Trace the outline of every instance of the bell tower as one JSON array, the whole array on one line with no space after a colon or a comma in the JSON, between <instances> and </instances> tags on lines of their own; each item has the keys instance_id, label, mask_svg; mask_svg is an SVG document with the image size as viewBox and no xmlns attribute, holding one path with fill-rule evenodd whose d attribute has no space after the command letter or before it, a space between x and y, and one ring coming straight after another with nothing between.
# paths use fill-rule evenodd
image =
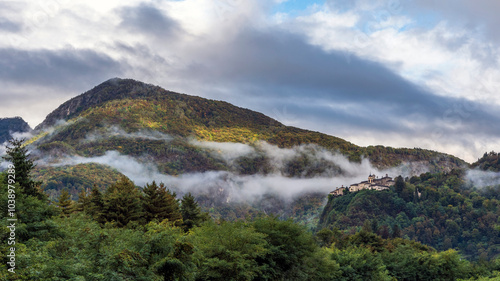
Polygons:
<instances>
[{"instance_id":1,"label":"bell tower","mask_svg":"<svg viewBox=\"0 0 500 281\"><path fill-rule=\"evenodd\" d=\"M370 174L368 178L368 182L371 184L372 184L374 179L375 179L375 175Z\"/></svg>"}]
</instances>

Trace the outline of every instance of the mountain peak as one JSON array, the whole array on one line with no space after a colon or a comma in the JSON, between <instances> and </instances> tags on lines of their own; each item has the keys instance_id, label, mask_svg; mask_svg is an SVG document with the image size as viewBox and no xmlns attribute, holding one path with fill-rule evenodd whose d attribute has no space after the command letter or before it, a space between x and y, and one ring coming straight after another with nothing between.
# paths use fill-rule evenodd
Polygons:
<instances>
[{"instance_id":1,"label":"mountain peak","mask_svg":"<svg viewBox=\"0 0 500 281\"><path fill-rule=\"evenodd\" d=\"M31 129L29 125L20 117L16 116L17 117L7 118L0 118L0 143L2 143L8 140L12 137L12 133L21 132L27 132L31 131Z\"/></svg>"},{"instance_id":2,"label":"mountain peak","mask_svg":"<svg viewBox=\"0 0 500 281\"><path fill-rule=\"evenodd\" d=\"M132 79L112 78L96 86L92 89L69 100L61 105L47 116L45 120L34 129L37 130L43 129L52 126L59 120L67 120L90 108L112 100L127 98L138 98L157 94L160 89L165 93L173 93L162 89L160 87L138 81Z\"/></svg>"}]
</instances>

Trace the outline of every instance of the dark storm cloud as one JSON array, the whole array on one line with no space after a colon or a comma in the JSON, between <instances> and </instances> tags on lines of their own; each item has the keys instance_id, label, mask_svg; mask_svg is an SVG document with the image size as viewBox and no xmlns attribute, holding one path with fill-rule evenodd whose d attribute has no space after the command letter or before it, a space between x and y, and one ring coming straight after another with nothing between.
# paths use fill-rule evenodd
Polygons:
<instances>
[{"instance_id":1,"label":"dark storm cloud","mask_svg":"<svg viewBox=\"0 0 500 281\"><path fill-rule=\"evenodd\" d=\"M121 8L119 12L122 19L121 26L133 32L142 33L158 36L173 36L180 28L179 24L161 11L158 8L144 4L138 6Z\"/></svg>"},{"instance_id":2,"label":"dark storm cloud","mask_svg":"<svg viewBox=\"0 0 500 281\"><path fill-rule=\"evenodd\" d=\"M458 129L464 125L471 125L477 130L486 130L488 124L500 121L498 115L493 110L485 111L488 107L459 99L437 95L406 80L379 63L362 59L340 51L326 52L319 48L308 44L299 36L280 31L259 31L247 30L222 45L204 48L204 62L199 61L185 72L185 76L198 77L207 82L216 81L227 84L232 84L240 95L255 106L259 106L269 112L270 108L287 102L295 105L295 113L305 116L315 116L319 119L347 122L356 126L376 128L387 130L410 130L403 121L420 124L428 129L438 122L450 124L448 129ZM455 107L467 104L467 108L475 108L464 113ZM271 96L276 103L269 103ZM460 124L454 121L460 118ZM340 105L349 105L344 108Z\"/></svg>"},{"instance_id":3,"label":"dark storm cloud","mask_svg":"<svg viewBox=\"0 0 500 281\"><path fill-rule=\"evenodd\" d=\"M83 49L41 50L20 50L9 48L2 48L0 51L0 81L16 83L20 86L24 84L50 87L74 90L101 82L106 78L118 76L122 73L122 67L119 62L106 55L90 50Z\"/></svg>"},{"instance_id":4,"label":"dark storm cloud","mask_svg":"<svg viewBox=\"0 0 500 281\"><path fill-rule=\"evenodd\" d=\"M17 32L21 31L22 27L23 26L19 23L18 23L4 19L0 19L0 30L2 30L10 32Z\"/></svg>"}]
</instances>

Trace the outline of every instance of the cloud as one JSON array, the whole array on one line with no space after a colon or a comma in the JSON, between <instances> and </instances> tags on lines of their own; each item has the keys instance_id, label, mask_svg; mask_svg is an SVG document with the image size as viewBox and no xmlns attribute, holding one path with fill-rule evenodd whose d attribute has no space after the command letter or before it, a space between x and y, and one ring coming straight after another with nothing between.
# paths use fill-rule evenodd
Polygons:
<instances>
[{"instance_id":1,"label":"cloud","mask_svg":"<svg viewBox=\"0 0 500 281\"><path fill-rule=\"evenodd\" d=\"M146 33L159 37L170 37L179 31L180 27L178 23L172 19L161 10L154 6L142 3L137 6L119 8L119 13L122 19L120 26L129 30L135 34L140 36Z\"/></svg>"},{"instance_id":2,"label":"cloud","mask_svg":"<svg viewBox=\"0 0 500 281\"><path fill-rule=\"evenodd\" d=\"M90 83L96 83L101 82L102 77L108 77L114 75L120 75L122 72L120 63L114 60L107 55L90 50L79 50L68 48L56 51L40 49L41 50L21 50L9 48L2 48L0 51L0 79L6 82L15 83L19 86L26 84L48 86L55 88L62 88L66 89L74 87L79 88Z\"/></svg>"},{"instance_id":3,"label":"cloud","mask_svg":"<svg viewBox=\"0 0 500 281\"><path fill-rule=\"evenodd\" d=\"M472 2L468 1L460 1L446 0L437 2L429 0L424 0L420 1L410 1L409 7L416 13L427 13L431 11L439 15L446 20L461 28L463 28L477 32L481 32L478 35L497 41L500 39L500 32L497 27L500 23L497 12L500 8L500 4L498 1L490 0L480 0Z\"/></svg>"},{"instance_id":4,"label":"cloud","mask_svg":"<svg viewBox=\"0 0 500 281\"><path fill-rule=\"evenodd\" d=\"M126 132L121 128L117 126L109 126L102 130L87 134L84 141L91 142L96 141L102 139L113 137L134 138L146 139L151 140L158 140L169 141L173 140L173 137L162 133L157 131L147 130L141 130L133 132Z\"/></svg>"},{"instance_id":5,"label":"cloud","mask_svg":"<svg viewBox=\"0 0 500 281\"><path fill-rule=\"evenodd\" d=\"M202 141L198 141L194 139L189 141L189 143L196 146L208 149L211 154L215 157L224 160L227 164L233 165L235 160L240 157L255 154L255 149L251 146L247 144L226 142L218 142Z\"/></svg>"},{"instance_id":6,"label":"cloud","mask_svg":"<svg viewBox=\"0 0 500 281\"><path fill-rule=\"evenodd\" d=\"M5 103L1 113L21 115L14 109L23 106L29 116L25 117L33 127L62 102L112 77L132 78L157 84L167 89L231 102L237 105L262 112L288 124L351 139L362 145L373 144L428 148L461 155L470 161L485 151L491 151L500 140L497 128L499 99L496 94L500 88L498 63L499 59L495 36L497 19L492 14L498 4L484 0L475 3L443 1L452 9L446 9L444 4L427 1L327 1L325 5L310 5L307 10L297 13L280 10L280 14L273 14L274 8L281 1L225 1L188 0L184 1L130 1L125 5L118 1L56 1L46 5L2 3L0 10L9 11L10 17L2 17L9 32L0 27L0 31L9 35L0 44L0 80L5 86L1 94ZM468 19L471 28L464 29L460 19ZM40 104L39 93L47 98Z\"/></svg>"},{"instance_id":7,"label":"cloud","mask_svg":"<svg viewBox=\"0 0 500 281\"><path fill-rule=\"evenodd\" d=\"M200 173L191 173L174 176L161 174L156 166L146 159L141 159L121 154L116 151L107 151L104 155L95 157L68 156L61 159L56 163L51 163L42 160L37 163L42 165L46 164L54 166L67 165L74 165L84 163L97 163L110 166L133 180L137 185L142 186L153 181L164 183L170 188L182 194L189 192L196 194L220 194L225 202L254 202L267 195L275 195L286 201L292 200L306 193L320 192L326 194L335 188L366 180L367 175L373 173L381 175L389 174L393 176L401 175L406 176L416 175L427 171L425 167L414 167L410 165L403 165L399 167L381 171L373 167L366 158L360 163L349 162L346 157L326 150L314 145L307 145L286 149L281 148L265 143L259 143L254 147L236 144L205 142L193 142L193 144L210 149L216 149L228 153L232 157L222 156L230 163L238 157L245 156L259 151L267 157L273 167L273 172L268 174L241 175L230 171L211 171ZM326 161L339 168L341 172L337 170L310 177L288 177L284 175L283 170L287 163L294 158L305 154L312 162Z\"/></svg>"},{"instance_id":8,"label":"cloud","mask_svg":"<svg viewBox=\"0 0 500 281\"><path fill-rule=\"evenodd\" d=\"M2 30L10 32L17 32L21 30L22 26L22 25L16 22L3 19L0 19L0 30Z\"/></svg>"},{"instance_id":9,"label":"cloud","mask_svg":"<svg viewBox=\"0 0 500 281\"><path fill-rule=\"evenodd\" d=\"M476 187L481 188L492 186L500 185L500 173L498 172L484 171L476 169L472 169L474 170L468 170L466 174L466 179L470 182Z\"/></svg>"}]
</instances>

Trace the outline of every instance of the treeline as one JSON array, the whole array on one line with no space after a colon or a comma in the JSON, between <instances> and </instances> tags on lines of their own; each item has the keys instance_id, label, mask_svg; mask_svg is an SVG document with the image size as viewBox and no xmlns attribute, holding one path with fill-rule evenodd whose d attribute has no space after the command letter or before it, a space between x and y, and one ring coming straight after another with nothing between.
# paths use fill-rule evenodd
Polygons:
<instances>
[{"instance_id":1,"label":"treeline","mask_svg":"<svg viewBox=\"0 0 500 281\"><path fill-rule=\"evenodd\" d=\"M399 238L384 239L373 233L369 226L352 235L324 229L315 235L290 220L283 221L273 217L262 216L250 221L237 221L233 222L208 220L199 210L193 197L185 196L180 202L162 185L151 184L146 186L143 192L124 178L99 195L96 191L75 202L68 201L63 194L56 206L35 196L18 194L18 218L20 223L16 230L19 235L16 244L16 274L6 271L6 256L2 256L0 280L277 280L495 280L499 278L500 262L473 264L463 258L454 250L440 252L416 242ZM7 194L5 184L1 184L1 205L5 203ZM9 231L2 228L1 239L5 242ZM147 205L147 201L164 203ZM6 243L1 245L2 250L6 250Z\"/></svg>"},{"instance_id":2,"label":"treeline","mask_svg":"<svg viewBox=\"0 0 500 281\"><path fill-rule=\"evenodd\" d=\"M69 199L69 193L63 192L57 202L50 202L29 175L33 167L23 147L8 150L8 160L16 164L15 198L16 202L16 262L15 273L7 272L7 255L0 257L0 280L366 280L499 280L500 261L472 263L464 259L454 250L440 252L416 242L399 238L382 238L373 232L372 224L366 223L360 231L351 235L335 230L324 229L314 235L303 227L288 220L280 220L275 217L260 216L252 220L231 222L211 220L201 212L195 199L189 193L180 200L162 184L151 183L140 189L124 177L103 191L95 187L90 193L82 192L76 202ZM8 186L7 176L4 172L0 177L0 212L5 220L7 201L13 192L7 192ZM0 231L0 241L6 241L11 232L4 226ZM4 242L0 247L3 253L11 246Z\"/></svg>"},{"instance_id":3,"label":"treeline","mask_svg":"<svg viewBox=\"0 0 500 281\"><path fill-rule=\"evenodd\" d=\"M464 180L464 170L454 170L449 173L426 173L419 176L405 179L400 177L396 178L396 184L391 191L375 191L365 190L348 194L339 198L330 197L320 218L319 228L335 228L352 233L360 229L366 220L377 222L377 227L373 230L383 236L389 231L396 227L400 229L401 237L418 241L442 251L450 249L458 249L465 257L475 260L490 260L500 255L500 201L498 195L499 187L476 189Z\"/></svg>"},{"instance_id":4,"label":"treeline","mask_svg":"<svg viewBox=\"0 0 500 281\"><path fill-rule=\"evenodd\" d=\"M478 168L485 171L500 172L500 154L493 151L492 151L488 153L484 153L483 157L479 159L475 163L471 164L472 169L473 168Z\"/></svg>"},{"instance_id":5,"label":"treeline","mask_svg":"<svg viewBox=\"0 0 500 281\"><path fill-rule=\"evenodd\" d=\"M58 166L54 167L48 166L39 166L34 168L33 175L34 180L41 182L41 189L53 200L57 200L62 190L66 189L66 191L76 198L79 191L88 189L90 190L94 185L103 190L108 186L120 179L121 175L122 174L108 166L94 163L88 163L84 164L79 164L72 166Z\"/></svg>"}]
</instances>

